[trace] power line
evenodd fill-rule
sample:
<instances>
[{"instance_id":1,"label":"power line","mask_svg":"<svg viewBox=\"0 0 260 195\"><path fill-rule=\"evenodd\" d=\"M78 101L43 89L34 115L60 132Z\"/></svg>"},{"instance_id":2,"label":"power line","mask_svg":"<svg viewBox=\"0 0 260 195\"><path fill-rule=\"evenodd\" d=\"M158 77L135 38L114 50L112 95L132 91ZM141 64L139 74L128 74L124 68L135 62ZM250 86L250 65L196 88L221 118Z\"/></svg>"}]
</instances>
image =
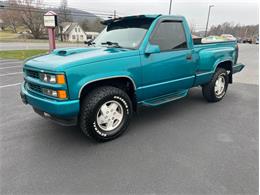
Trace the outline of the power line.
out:
<instances>
[{"instance_id":1,"label":"power line","mask_svg":"<svg viewBox=\"0 0 260 195\"><path fill-rule=\"evenodd\" d=\"M0 9L5 10L5 9L8 10L20 11L20 12L24 11L28 11L40 13L46 13L46 10L42 8L35 8L29 7L31 8L23 7L10 7L6 6L4 7L0 7ZM112 14L105 14L93 13L71 12L69 14L73 16L84 16L91 17L104 16L111 17L114 15ZM63 13L59 11L55 11L58 13L56 14L61 14ZM93 14L95 15L92 15Z\"/></svg>"},{"instance_id":2,"label":"power line","mask_svg":"<svg viewBox=\"0 0 260 195\"><path fill-rule=\"evenodd\" d=\"M68 6L68 9L74 9L76 10L89 12L101 15L108 15L113 16L113 11L96 10L91 10L93 9L89 10L81 9L80 7L80 9L73 7ZM61 7L56 4L54 5L55 4L50 4L38 2L31 2L30 5L33 6L42 6L38 8L46 9L51 8L55 9L59 9ZM16 6L18 4L11 4L6 1L3 1L12 6ZM26 4L22 4L21 6L27 6Z\"/></svg>"}]
</instances>

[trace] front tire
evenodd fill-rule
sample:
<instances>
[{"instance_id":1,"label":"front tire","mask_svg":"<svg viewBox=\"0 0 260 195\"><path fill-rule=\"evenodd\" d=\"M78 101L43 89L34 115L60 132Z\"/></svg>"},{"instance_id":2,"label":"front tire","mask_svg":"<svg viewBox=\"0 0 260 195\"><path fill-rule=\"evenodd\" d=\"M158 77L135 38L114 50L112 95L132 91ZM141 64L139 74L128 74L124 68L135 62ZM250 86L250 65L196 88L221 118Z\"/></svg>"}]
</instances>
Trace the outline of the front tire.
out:
<instances>
[{"instance_id":1,"label":"front tire","mask_svg":"<svg viewBox=\"0 0 260 195\"><path fill-rule=\"evenodd\" d=\"M126 131L132 114L132 103L128 95L122 90L118 88L107 86L97 88L90 92L84 99L81 105L81 111L79 121L82 132L98 141L102 142L111 140L116 138Z\"/></svg>"},{"instance_id":2,"label":"front tire","mask_svg":"<svg viewBox=\"0 0 260 195\"><path fill-rule=\"evenodd\" d=\"M228 74L226 70L222 68L218 68L214 74L212 80L207 84L202 86L202 92L205 99L209 102L217 102L221 100L222 100L226 93L228 86Z\"/></svg>"}]
</instances>

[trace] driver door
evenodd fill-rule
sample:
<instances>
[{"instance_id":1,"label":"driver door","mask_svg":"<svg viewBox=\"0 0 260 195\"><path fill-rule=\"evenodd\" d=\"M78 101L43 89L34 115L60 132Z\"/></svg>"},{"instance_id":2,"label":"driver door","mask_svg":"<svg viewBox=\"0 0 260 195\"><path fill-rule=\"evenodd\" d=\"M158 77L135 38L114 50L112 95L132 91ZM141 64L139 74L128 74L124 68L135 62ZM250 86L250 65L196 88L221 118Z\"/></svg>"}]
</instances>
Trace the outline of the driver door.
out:
<instances>
[{"instance_id":1,"label":"driver door","mask_svg":"<svg viewBox=\"0 0 260 195\"><path fill-rule=\"evenodd\" d=\"M149 40L150 44L157 45L160 47L160 52L141 56L141 61L143 73L143 80L142 95L143 99L145 99L159 96L190 88L193 84L195 76L195 62L192 55L192 49L188 48L188 46L182 21L177 21L165 20L158 23Z\"/></svg>"}]
</instances>

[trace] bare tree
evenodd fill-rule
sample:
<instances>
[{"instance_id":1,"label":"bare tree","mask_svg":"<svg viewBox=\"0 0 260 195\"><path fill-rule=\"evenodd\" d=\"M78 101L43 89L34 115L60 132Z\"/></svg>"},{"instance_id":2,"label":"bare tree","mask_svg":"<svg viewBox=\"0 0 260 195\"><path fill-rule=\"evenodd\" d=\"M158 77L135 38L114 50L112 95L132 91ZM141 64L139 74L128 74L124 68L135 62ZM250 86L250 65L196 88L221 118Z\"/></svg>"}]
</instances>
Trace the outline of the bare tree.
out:
<instances>
[{"instance_id":1,"label":"bare tree","mask_svg":"<svg viewBox=\"0 0 260 195\"><path fill-rule=\"evenodd\" d=\"M68 7L68 3L67 0L61 0L59 9L58 10L59 18L58 16L59 22L59 23L66 22L72 22L72 19L71 12ZM61 24L59 27L59 29L61 40L62 42L63 40L63 28Z\"/></svg>"},{"instance_id":2,"label":"bare tree","mask_svg":"<svg viewBox=\"0 0 260 195\"><path fill-rule=\"evenodd\" d=\"M36 39L40 38L43 34L44 30L43 21L43 14L44 10L41 9L41 6L43 2L43 0L18 0L19 9L20 15L22 22L31 32L31 33L35 39Z\"/></svg>"},{"instance_id":3,"label":"bare tree","mask_svg":"<svg viewBox=\"0 0 260 195\"><path fill-rule=\"evenodd\" d=\"M21 20L20 16L19 11L11 8L13 7L17 7L18 5L16 0L8 0L8 8L3 10L0 15L1 18L6 26L11 28L11 30L15 33L17 33L17 27L21 24Z\"/></svg>"},{"instance_id":4,"label":"bare tree","mask_svg":"<svg viewBox=\"0 0 260 195\"><path fill-rule=\"evenodd\" d=\"M240 24L236 24L236 25L232 23L226 22L224 23L216 26L212 26L209 32L210 35L216 35L227 34L231 34L236 37L245 38L252 38L258 36L259 36L259 25L245 25L241 26Z\"/></svg>"},{"instance_id":5,"label":"bare tree","mask_svg":"<svg viewBox=\"0 0 260 195\"><path fill-rule=\"evenodd\" d=\"M59 9L59 21L62 22L70 22L72 21L71 12L68 7L68 1L66 0L61 0L61 1Z\"/></svg>"},{"instance_id":6,"label":"bare tree","mask_svg":"<svg viewBox=\"0 0 260 195\"><path fill-rule=\"evenodd\" d=\"M102 23L101 25L101 19L99 18L97 18L94 22L90 24L89 30L97 32L101 32L105 27Z\"/></svg>"},{"instance_id":7,"label":"bare tree","mask_svg":"<svg viewBox=\"0 0 260 195\"><path fill-rule=\"evenodd\" d=\"M80 22L80 25L84 31L90 31L90 27L91 28L89 20L87 18L85 19L84 20Z\"/></svg>"},{"instance_id":8,"label":"bare tree","mask_svg":"<svg viewBox=\"0 0 260 195\"><path fill-rule=\"evenodd\" d=\"M190 23L190 30L192 34L196 31L196 26L192 23Z\"/></svg>"}]
</instances>

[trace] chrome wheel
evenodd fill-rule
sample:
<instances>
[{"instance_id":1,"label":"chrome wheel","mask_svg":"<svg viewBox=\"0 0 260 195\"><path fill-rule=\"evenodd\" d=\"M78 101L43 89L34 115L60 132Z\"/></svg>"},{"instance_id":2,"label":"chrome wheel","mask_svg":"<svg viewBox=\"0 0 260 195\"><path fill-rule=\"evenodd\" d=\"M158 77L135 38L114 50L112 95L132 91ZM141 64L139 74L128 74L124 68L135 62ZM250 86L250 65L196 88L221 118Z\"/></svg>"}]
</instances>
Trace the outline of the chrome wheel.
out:
<instances>
[{"instance_id":1,"label":"chrome wheel","mask_svg":"<svg viewBox=\"0 0 260 195\"><path fill-rule=\"evenodd\" d=\"M224 74L220 74L222 75L219 75L215 83L215 85L214 90L217 97L221 97L222 96L225 94L225 83L226 83L225 79L225 75Z\"/></svg>"},{"instance_id":2,"label":"chrome wheel","mask_svg":"<svg viewBox=\"0 0 260 195\"><path fill-rule=\"evenodd\" d=\"M121 124L124 114L123 108L120 103L117 103L119 102L112 100L114 101L109 101L103 104L100 108L97 114L97 123L98 127L102 129L104 131L111 131L115 129Z\"/></svg>"}]
</instances>

